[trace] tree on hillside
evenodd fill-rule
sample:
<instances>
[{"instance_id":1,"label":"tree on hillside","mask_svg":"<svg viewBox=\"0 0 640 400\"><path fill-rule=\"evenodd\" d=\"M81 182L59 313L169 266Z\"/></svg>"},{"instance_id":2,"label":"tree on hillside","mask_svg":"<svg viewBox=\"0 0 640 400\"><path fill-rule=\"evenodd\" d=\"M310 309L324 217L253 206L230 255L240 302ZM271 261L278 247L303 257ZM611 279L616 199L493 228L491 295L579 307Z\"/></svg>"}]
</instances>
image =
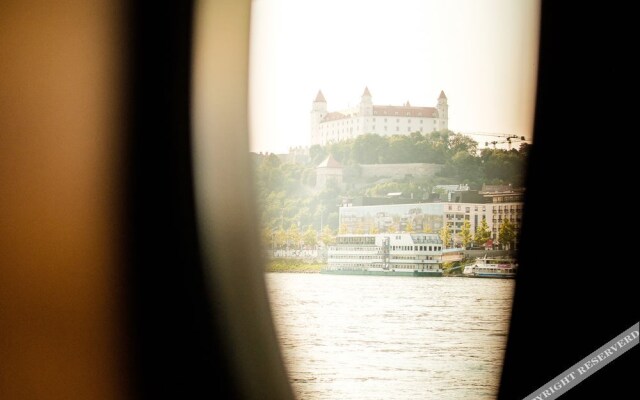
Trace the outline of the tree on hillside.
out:
<instances>
[{"instance_id":1,"label":"tree on hillside","mask_svg":"<svg viewBox=\"0 0 640 400\"><path fill-rule=\"evenodd\" d=\"M480 157L482 161L483 168L483 177L485 182L498 181L502 183L511 183L515 185L520 185L524 180L524 167L525 163L524 156L516 150L490 149L483 149ZM528 147L524 147L524 153Z\"/></svg>"},{"instance_id":2,"label":"tree on hillside","mask_svg":"<svg viewBox=\"0 0 640 400\"><path fill-rule=\"evenodd\" d=\"M420 137L416 137L414 148L417 155L415 162L426 163L437 163L435 151L433 147L432 142L428 139L421 135Z\"/></svg>"},{"instance_id":3,"label":"tree on hillside","mask_svg":"<svg viewBox=\"0 0 640 400\"><path fill-rule=\"evenodd\" d=\"M413 155L414 151L414 145L412 142L410 137L403 135L393 135L388 140L388 149L382 156L382 161L385 163L405 163L414 161Z\"/></svg>"},{"instance_id":4,"label":"tree on hillside","mask_svg":"<svg viewBox=\"0 0 640 400\"><path fill-rule=\"evenodd\" d=\"M351 162L351 156L352 140L347 140L334 143L328 144L328 152L339 162L343 165L349 165Z\"/></svg>"},{"instance_id":5,"label":"tree on hillside","mask_svg":"<svg viewBox=\"0 0 640 400\"><path fill-rule=\"evenodd\" d=\"M370 196L385 196L389 193L394 192L405 192L409 190L409 185L405 183L399 182L383 182L385 183L380 183L373 186L367 189L365 193Z\"/></svg>"},{"instance_id":6,"label":"tree on hillside","mask_svg":"<svg viewBox=\"0 0 640 400\"><path fill-rule=\"evenodd\" d=\"M266 166L272 168L276 168L280 167L281 163L280 158L276 155L272 153L269 153L263 160L263 166Z\"/></svg>"},{"instance_id":7,"label":"tree on hillside","mask_svg":"<svg viewBox=\"0 0 640 400\"><path fill-rule=\"evenodd\" d=\"M472 155L465 151L457 151L446 165L451 165L453 176L462 182L468 182L480 184L482 181L481 160L477 157Z\"/></svg>"},{"instance_id":8,"label":"tree on hillside","mask_svg":"<svg viewBox=\"0 0 640 400\"><path fill-rule=\"evenodd\" d=\"M310 164L314 166L316 166L322 162L327 156L328 154L325 147L315 144L316 145L312 145L309 149L309 152Z\"/></svg>"},{"instance_id":9,"label":"tree on hillside","mask_svg":"<svg viewBox=\"0 0 640 400\"><path fill-rule=\"evenodd\" d=\"M367 134L356 137L353 143L351 151L351 157L354 162L361 164L375 164L380 163L381 155L385 153L388 147L388 143L386 139L376 134Z\"/></svg>"},{"instance_id":10,"label":"tree on hillside","mask_svg":"<svg viewBox=\"0 0 640 400\"><path fill-rule=\"evenodd\" d=\"M455 154L462 151L472 156L476 156L478 143L474 140L468 136L460 134L452 134L448 137L449 145L449 149L451 150L451 154Z\"/></svg>"},{"instance_id":11,"label":"tree on hillside","mask_svg":"<svg viewBox=\"0 0 640 400\"><path fill-rule=\"evenodd\" d=\"M474 242L478 245L484 245L491 237L491 232L489 228L487 223L486 218L483 217L480 224L476 229L474 237Z\"/></svg>"},{"instance_id":12,"label":"tree on hillside","mask_svg":"<svg viewBox=\"0 0 640 400\"><path fill-rule=\"evenodd\" d=\"M431 145L433 149L434 158L433 162L441 164L444 164L449 157L449 137L451 133L450 131L435 131L425 135L425 137L429 140Z\"/></svg>"}]
</instances>

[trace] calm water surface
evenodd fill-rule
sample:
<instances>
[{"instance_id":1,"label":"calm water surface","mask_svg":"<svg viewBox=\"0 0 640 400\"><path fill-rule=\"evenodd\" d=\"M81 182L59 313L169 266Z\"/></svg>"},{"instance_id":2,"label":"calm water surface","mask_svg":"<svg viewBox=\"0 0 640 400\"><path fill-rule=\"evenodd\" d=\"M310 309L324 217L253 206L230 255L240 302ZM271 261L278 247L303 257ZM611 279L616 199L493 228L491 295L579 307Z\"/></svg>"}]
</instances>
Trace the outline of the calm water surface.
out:
<instances>
[{"instance_id":1,"label":"calm water surface","mask_svg":"<svg viewBox=\"0 0 640 400\"><path fill-rule=\"evenodd\" d=\"M279 337L291 381L298 398L302 400L330 399L334 400L369 399L492 399L496 397L507 335L514 281L493 279L354 276L339 276L311 274L268 273L266 279Z\"/></svg>"}]
</instances>

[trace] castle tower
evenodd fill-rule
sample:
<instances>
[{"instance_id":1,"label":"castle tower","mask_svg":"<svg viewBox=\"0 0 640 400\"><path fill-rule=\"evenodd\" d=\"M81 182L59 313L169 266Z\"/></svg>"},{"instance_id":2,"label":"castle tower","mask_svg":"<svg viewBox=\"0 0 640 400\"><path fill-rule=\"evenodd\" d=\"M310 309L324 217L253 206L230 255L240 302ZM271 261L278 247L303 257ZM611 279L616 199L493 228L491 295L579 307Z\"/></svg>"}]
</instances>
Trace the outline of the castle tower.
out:
<instances>
[{"instance_id":1,"label":"castle tower","mask_svg":"<svg viewBox=\"0 0 640 400\"><path fill-rule=\"evenodd\" d=\"M322 141L320 137L319 126L321 121L327 114L327 103L320 89L315 99L312 103L312 109L310 114L311 134L310 143L311 145L318 144L322 144Z\"/></svg>"},{"instance_id":2,"label":"castle tower","mask_svg":"<svg viewBox=\"0 0 640 400\"><path fill-rule=\"evenodd\" d=\"M448 130L448 107L447 98L443 90L442 90L438 98L437 109L439 118L438 129L442 131L444 130Z\"/></svg>"},{"instance_id":3,"label":"castle tower","mask_svg":"<svg viewBox=\"0 0 640 400\"><path fill-rule=\"evenodd\" d=\"M368 87L365 87L364 91L361 97L360 107L359 112L359 118L361 122L362 130L360 133L367 133L371 131L373 111L372 97Z\"/></svg>"},{"instance_id":4,"label":"castle tower","mask_svg":"<svg viewBox=\"0 0 640 400\"><path fill-rule=\"evenodd\" d=\"M365 87L364 91L361 97L360 108L360 116L372 116L373 114L373 108L372 97L368 87Z\"/></svg>"}]
</instances>

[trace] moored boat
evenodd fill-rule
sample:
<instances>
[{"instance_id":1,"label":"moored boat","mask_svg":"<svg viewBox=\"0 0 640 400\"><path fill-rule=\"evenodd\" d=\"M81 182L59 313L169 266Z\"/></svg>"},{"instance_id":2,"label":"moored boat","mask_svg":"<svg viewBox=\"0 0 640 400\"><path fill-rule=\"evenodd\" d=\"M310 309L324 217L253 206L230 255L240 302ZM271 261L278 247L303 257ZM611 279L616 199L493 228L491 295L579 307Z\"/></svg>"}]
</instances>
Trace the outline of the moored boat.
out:
<instances>
[{"instance_id":1,"label":"moored boat","mask_svg":"<svg viewBox=\"0 0 640 400\"><path fill-rule=\"evenodd\" d=\"M484 257L478 258L471 264L466 266L463 271L463 275L468 277L489 278L515 278L518 266L516 260L509 258L492 258L485 255Z\"/></svg>"},{"instance_id":2,"label":"moored boat","mask_svg":"<svg viewBox=\"0 0 640 400\"><path fill-rule=\"evenodd\" d=\"M443 243L437 234L417 233L387 233L385 234L350 234L337 236L335 244L329 247L328 252L327 266L320 271L325 274L399 276L415 276L422 277L443 275L442 266Z\"/></svg>"}]
</instances>

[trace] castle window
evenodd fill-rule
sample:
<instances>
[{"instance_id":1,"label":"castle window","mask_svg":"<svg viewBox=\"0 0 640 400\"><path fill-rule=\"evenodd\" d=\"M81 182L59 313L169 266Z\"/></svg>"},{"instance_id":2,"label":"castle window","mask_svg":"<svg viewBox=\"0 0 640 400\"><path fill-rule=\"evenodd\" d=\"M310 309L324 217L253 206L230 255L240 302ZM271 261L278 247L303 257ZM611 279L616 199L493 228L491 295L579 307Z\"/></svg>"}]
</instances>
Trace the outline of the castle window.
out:
<instances>
[{"instance_id":1,"label":"castle window","mask_svg":"<svg viewBox=\"0 0 640 400\"><path fill-rule=\"evenodd\" d=\"M411 123L411 119L408 119L408 123Z\"/></svg>"},{"instance_id":2,"label":"castle window","mask_svg":"<svg viewBox=\"0 0 640 400\"><path fill-rule=\"evenodd\" d=\"M387 118L384 118L384 122L387 122Z\"/></svg>"},{"instance_id":3,"label":"castle window","mask_svg":"<svg viewBox=\"0 0 640 400\"><path fill-rule=\"evenodd\" d=\"M399 131L399 127L396 127L396 131Z\"/></svg>"},{"instance_id":4,"label":"castle window","mask_svg":"<svg viewBox=\"0 0 640 400\"><path fill-rule=\"evenodd\" d=\"M399 123L401 121L398 119L396 119L396 122Z\"/></svg>"},{"instance_id":5,"label":"castle window","mask_svg":"<svg viewBox=\"0 0 640 400\"><path fill-rule=\"evenodd\" d=\"M375 130L375 125L373 125L372 128L372 130Z\"/></svg>"},{"instance_id":6,"label":"castle window","mask_svg":"<svg viewBox=\"0 0 640 400\"><path fill-rule=\"evenodd\" d=\"M384 130L387 131L387 126L384 126Z\"/></svg>"},{"instance_id":7,"label":"castle window","mask_svg":"<svg viewBox=\"0 0 640 400\"><path fill-rule=\"evenodd\" d=\"M423 122L422 118L420 121L421 125Z\"/></svg>"}]
</instances>

